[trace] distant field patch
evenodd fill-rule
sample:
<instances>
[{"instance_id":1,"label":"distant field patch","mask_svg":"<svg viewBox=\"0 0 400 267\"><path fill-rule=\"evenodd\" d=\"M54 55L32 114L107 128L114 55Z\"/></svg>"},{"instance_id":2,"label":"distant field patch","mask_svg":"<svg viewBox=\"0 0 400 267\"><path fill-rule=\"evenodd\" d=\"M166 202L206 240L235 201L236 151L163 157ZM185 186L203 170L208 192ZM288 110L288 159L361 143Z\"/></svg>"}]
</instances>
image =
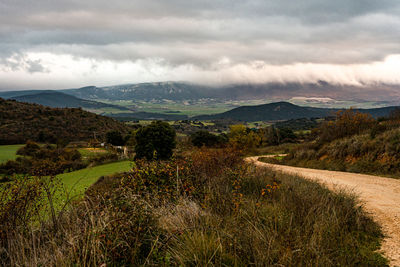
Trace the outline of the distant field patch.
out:
<instances>
[{"instance_id":1,"label":"distant field patch","mask_svg":"<svg viewBox=\"0 0 400 267\"><path fill-rule=\"evenodd\" d=\"M82 157L86 158L94 156L100 153L107 153L108 151L104 149L100 148L80 148L78 150L82 156Z\"/></svg>"},{"instance_id":2,"label":"distant field patch","mask_svg":"<svg viewBox=\"0 0 400 267\"><path fill-rule=\"evenodd\" d=\"M4 145L0 146L0 163L3 163L9 160L13 160L17 157L16 153L18 149L24 146L24 145L20 144L22 145Z\"/></svg>"}]
</instances>

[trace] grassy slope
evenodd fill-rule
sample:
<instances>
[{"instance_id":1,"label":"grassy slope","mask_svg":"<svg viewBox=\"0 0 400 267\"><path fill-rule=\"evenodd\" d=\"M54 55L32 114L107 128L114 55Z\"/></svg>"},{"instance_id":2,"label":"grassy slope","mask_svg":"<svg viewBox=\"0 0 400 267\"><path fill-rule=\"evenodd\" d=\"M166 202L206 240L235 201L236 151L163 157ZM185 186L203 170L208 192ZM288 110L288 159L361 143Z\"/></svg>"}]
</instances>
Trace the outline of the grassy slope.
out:
<instances>
[{"instance_id":1,"label":"grassy slope","mask_svg":"<svg viewBox=\"0 0 400 267\"><path fill-rule=\"evenodd\" d=\"M86 189L94 183L96 182L99 177L104 176L110 175L119 172L124 172L130 170L132 167L132 162L128 161L122 161L88 168L68 173L61 174L57 176L61 180L67 191L71 193L71 196L75 196L81 194L83 194Z\"/></svg>"},{"instance_id":2,"label":"grassy slope","mask_svg":"<svg viewBox=\"0 0 400 267\"><path fill-rule=\"evenodd\" d=\"M9 160L14 160L17 156L16 154L17 150L23 146L25 145L3 145L1 146L0 147L0 163L3 163Z\"/></svg>"}]
</instances>

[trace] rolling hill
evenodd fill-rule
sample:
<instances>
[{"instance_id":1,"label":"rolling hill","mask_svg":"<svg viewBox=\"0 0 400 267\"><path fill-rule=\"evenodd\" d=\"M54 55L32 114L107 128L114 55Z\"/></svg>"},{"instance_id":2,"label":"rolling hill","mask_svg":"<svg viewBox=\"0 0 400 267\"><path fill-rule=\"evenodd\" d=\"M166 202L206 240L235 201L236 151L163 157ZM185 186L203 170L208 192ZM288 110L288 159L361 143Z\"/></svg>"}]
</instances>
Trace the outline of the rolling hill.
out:
<instances>
[{"instance_id":1,"label":"rolling hill","mask_svg":"<svg viewBox=\"0 0 400 267\"><path fill-rule=\"evenodd\" d=\"M24 143L29 140L54 143L59 140L70 141L79 141L92 139L95 134L98 139L102 140L107 132L113 130L117 130L123 133L127 133L131 130L128 126L111 118L98 115L83 110L79 108L56 108L46 107L38 104L24 103L13 100L7 100L0 98L0 144L17 144Z\"/></svg>"},{"instance_id":2,"label":"rolling hill","mask_svg":"<svg viewBox=\"0 0 400 267\"><path fill-rule=\"evenodd\" d=\"M340 109L305 107L299 106L286 102L277 102L268 104L253 106L242 106L220 114L196 116L192 119L204 120L227 119L246 121L278 121L303 118L320 118L333 115ZM375 117L380 117L389 115L390 112L399 107L391 107L370 109L353 109L363 113L368 113Z\"/></svg>"},{"instance_id":3,"label":"rolling hill","mask_svg":"<svg viewBox=\"0 0 400 267\"><path fill-rule=\"evenodd\" d=\"M21 102L33 103L40 104L45 106L62 108L65 107L75 108L80 107L87 110L97 110L105 108L110 108L119 110L124 111L129 111L129 109L125 107L103 103L95 101L81 99L71 95L66 94L61 92L53 91L44 91L46 92L41 92L25 95L14 96L10 98Z\"/></svg>"}]
</instances>

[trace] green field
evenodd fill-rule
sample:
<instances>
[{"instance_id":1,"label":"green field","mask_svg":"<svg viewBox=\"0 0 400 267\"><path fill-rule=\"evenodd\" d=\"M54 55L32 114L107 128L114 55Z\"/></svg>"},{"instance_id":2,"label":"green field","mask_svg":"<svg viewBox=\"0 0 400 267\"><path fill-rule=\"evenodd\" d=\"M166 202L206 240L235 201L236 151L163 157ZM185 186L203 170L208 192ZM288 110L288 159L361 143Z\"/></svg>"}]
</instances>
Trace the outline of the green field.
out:
<instances>
[{"instance_id":1,"label":"green field","mask_svg":"<svg viewBox=\"0 0 400 267\"><path fill-rule=\"evenodd\" d=\"M140 101L121 101L99 100L99 101L110 104L123 106L124 107L128 107L135 110L135 112L145 112L169 114L175 114L186 115L190 117L192 116L208 114L214 114L224 112L243 105L256 105L274 102L266 99L258 100L218 101L216 100L204 100L186 101L156 101L152 102ZM98 109L106 114L117 113L129 113L129 111L117 111L117 112L105 109Z\"/></svg>"},{"instance_id":2,"label":"green field","mask_svg":"<svg viewBox=\"0 0 400 267\"><path fill-rule=\"evenodd\" d=\"M0 163L3 163L9 160L13 160L17 157L16 153L18 149L24 146L25 145L3 145L1 146L0 147Z\"/></svg>"},{"instance_id":3,"label":"green field","mask_svg":"<svg viewBox=\"0 0 400 267\"><path fill-rule=\"evenodd\" d=\"M99 177L104 176L111 175L115 173L129 171L132 167L133 163L130 161L121 161L93 167L91 167L76 171L57 175L57 178L59 178L63 184L70 197L79 195L84 193L87 188L97 181Z\"/></svg>"},{"instance_id":4,"label":"green field","mask_svg":"<svg viewBox=\"0 0 400 267\"><path fill-rule=\"evenodd\" d=\"M81 154L83 159L86 159L94 157L97 155L101 154L108 153L108 151L102 148L95 148L97 149L89 148L80 148L78 149L77 149L80 153Z\"/></svg>"}]
</instances>

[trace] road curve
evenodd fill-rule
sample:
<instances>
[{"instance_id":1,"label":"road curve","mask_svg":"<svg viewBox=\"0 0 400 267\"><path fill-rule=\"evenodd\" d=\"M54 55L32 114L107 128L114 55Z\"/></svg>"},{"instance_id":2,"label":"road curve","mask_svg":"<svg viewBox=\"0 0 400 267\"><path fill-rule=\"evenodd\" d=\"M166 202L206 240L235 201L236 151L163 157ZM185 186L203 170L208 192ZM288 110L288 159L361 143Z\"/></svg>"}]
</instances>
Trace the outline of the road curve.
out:
<instances>
[{"instance_id":1,"label":"road curve","mask_svg":"<svg viewBox=\"0 0 400 267\"><path fill-rule=\"evenodd\" d=\"M400 179L394 179L390 178L344 172L321 170L264 163L257 160L264 156L246 157L246 161L253 163L258 166L263 167L268 167L285 173L297 175L320 182L331 189L340 188L344 188L349 189L358 195L365 209L382 227L385 237L382 244L382 251L389 260L391 266L400 266Z\"/></svg>"}]
</instances>

